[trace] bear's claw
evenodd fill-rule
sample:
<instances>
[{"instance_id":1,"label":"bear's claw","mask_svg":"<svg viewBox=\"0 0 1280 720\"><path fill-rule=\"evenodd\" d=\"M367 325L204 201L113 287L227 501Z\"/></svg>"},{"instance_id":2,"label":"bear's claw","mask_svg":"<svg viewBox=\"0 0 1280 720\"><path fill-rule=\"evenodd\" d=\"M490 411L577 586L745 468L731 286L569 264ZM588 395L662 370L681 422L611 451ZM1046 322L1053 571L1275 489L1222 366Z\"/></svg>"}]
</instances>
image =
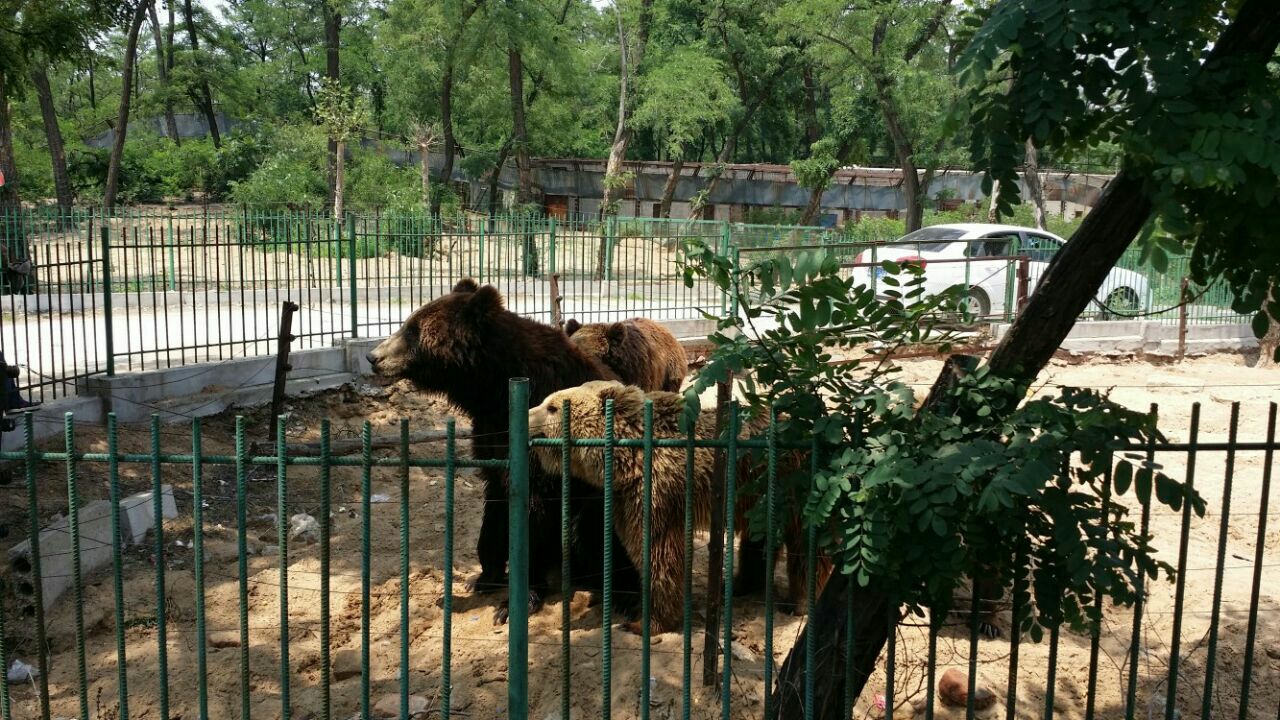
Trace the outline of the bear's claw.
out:
<instances>
[{"instance_id":1,"label":"bear's claw","mask_svg":"<svg viewBox=\"0 0 1280 720\"><path fill-rule=\"evenodd\" d=\"M493 623L496 626L507 624L510 612L509 605L509 601L504 600L495 609ZM528 597L528 614L531 616L536 613L541 609L543 604L541 599L537 592L530 590Z\"/></svg>"}]
</instances>

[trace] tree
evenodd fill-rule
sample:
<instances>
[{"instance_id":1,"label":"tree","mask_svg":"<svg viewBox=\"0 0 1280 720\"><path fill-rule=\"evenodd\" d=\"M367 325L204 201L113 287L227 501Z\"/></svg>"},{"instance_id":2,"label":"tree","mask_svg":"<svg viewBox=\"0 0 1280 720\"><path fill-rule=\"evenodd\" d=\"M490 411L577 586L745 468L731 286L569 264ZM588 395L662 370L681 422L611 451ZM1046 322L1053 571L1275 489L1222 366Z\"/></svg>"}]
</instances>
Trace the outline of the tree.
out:
<instances>
[{"instance_id":1,"label":"tree","mask_svg":"<svg viewBox=\"0 0 1280 720\"><path fill-rule=\"evenodd\" d=\"M437 145L440 132L438 127L430 123L414 121L411 126L413 142L419 153L420 165L421 195L423 207L430 207L431 195L429 156L430 151Z\"/></svg>"},{"instance_id":2,"label":"tree","mask_svg":"<svg viewBox=\"0 0 1280 720\"><path fill-rule=\"evenodd\" d=\"M316 120L324 128L329 139L336 147L335 162L335 186L333 210L333 217L339 222L344 215L344 190L345 156L347 142L359 133L369 120L369 113L363 99L337 81L326 78L317 93Z\"/></svg>"},{"instance_id":3,"label":"tree","mask_svg":"<svg viewBox=\"0 0 1280 720\"><path fill-rule=\"evenodd\" d=\"M51 158L56 197L59 209L65 215L70 213L74 200L74 195L68 174L64 144L47 72L43 65L36 65L31 71L31 79L37 95Z\"/></svg>"},{"instance_id":4,"label":"tree","mask_svg":"<svg viewBox=\"0 0 1280 720\"><path fill-rule=\"evenodd\" d=\"M949 75L946 27L953 4L945 0L912 0L896 3L874 3L842 10L845 4L831 0L788 0L778 15L778 23L790 33L807 40L815 63L839 77L842 83L864 88L877 104L902 176L901 192L905 206L905 227L908 232L920 228L930 183L945 146L945 136L937 132L947 104L943 99L953 92ZM831 59L834 50L839 61Z\"/></svg>"},{"instance_id":5,"label":"tree","mask_svg":"<svg viewBox=\"0 0 1280 720\"><path fill-rule=\"evenodd\" d=\"M1117 140L1124 152L1123 167L1056 259L984 369L965 377L944 374L905 436L911 439L908 465L879 461L834 480L828 469L818 479L826 497L859 488L861 504L839 528L847 547L868 548L829 581L779 676L773 698L772 717L799 717L804 689L803 649L813 637L818 660L815 693L820 718L847 717L832 679L845 677L846 607L854 607L852 688L858 694L873 670L905 593L945 608L957 569L1000 578L1002 588L1029 569L1012 561L1018 547L1028 550L1030 524L1011 533L1008 514L993 535L982 528L982 504L943 519L944 531L953 521L970 529L960 546L974 549L974 567L950 567L915 594L909 548L923 545L918 533L888 544L874 531L879 499L891 500L882 508L917 518L907 495L893 490L928 468L950 478L976 476L964 455L914 455L957 427L974 442L997 443L975 457L1010 458L995 446L1036 422L1027 413L1053 419L1059 452L1071 446L1072 431L1103 405L1084 394L1020 408L1020 401L1122 254L1138 236L1147 255L1165 251L1144 232L1156 210L1163 228L1183 237L1199 280L1219 272L1238 291L1237 311L1263 310L1263 289L1280 274L1280 248L1275 243L1276 146L1265 141L1280 83L1274 60L1280 37L1280 9L1267 0L1152 5L1142 0L1120 0L1104 7L1082 0L1063 3L1058 13L1029 14L1022 2L1006 1L981 12L959 66L968 93L955 116L971 129L971 152L993 181L1000 181L999 201L1002 211L1017 199L1016 171L1026 138L1062 154ZM822 319L858 317L857 311L836 313L838 296L820 263L791 270L801 287L784 296L775 264L752 269L765 304L801 305L800 325L768 337L797 354L804 346L826 364L824 337L808 331ZM1125 601L1134 566L1112 575L1081 567L1088 584L1051 584L1032 599L1050 612L1018 620L1021 627L1082 619L1077 593L1087 589ZM792 390L797 406L791 417L816 417L810 434L823 437L833 423L838 441L849 431ZM1012 509L1027 521L1049 507L1043 503L1052 488L1034 480ZM719 285L733 287L743 271L706 262ZM1145 477L1164 487L1160 500L1196 501L1144 468ZM909 283L884 311L886 319L901 314L916 290ZM855 327L830 338L837 346L869 338ZM1127 428L1108 425L1108 433L1131 433L1148 421L1131 416ZM975 487L1003 504L992 476ZM773 359L759 356L756 368L772 368ZM817 374L782 364L803 379ZM1098 438L1078 447L1096 453ZM1069 10L1073 18L1068 28L1059 13ZM1094 546L1103 558L1117 549ZM1012 77L1011 92L1004 92L1002 78ZM747 302L748 316L765 311ZM747 350L733 350L727 357L740 359ZM1114 67L1100 58L1118 57Z\"/></svg>"},{"instance_id":6,"label":"tree","mask_svg":"<svg viewBox=\"0 0 1280 720\"><path fill-rule=\"evenodd\" d=\"M199 39L194 14L192 8L191 0L183 0L184 6L184 16L188 38L192 54L192 62L197 69L199 93L196 97L198 107L204 114L209 127L209 131L215 148L221 147L221 139L207 75L202 71L201 66Z\"/></svg>"},{"instance_id":7,"label":"tree","mask_svg":"<svg viewBox=\"0 0 1280 720\"><path fill-rule=\"evenodd\" d=\"M685 158L692 150L693 143L709 129L725 126L739 106L737 97L729 82L724 62L713 56L703 43L697 42L670 49L661 48L640 83L640 99L635 108L632 122L636 128L646 130L662 138L661 148L673 162L670 176L665 184L658 215L670 218L670 208Z\"/></svg>"},{"instance_id":8,"label":"tree","mask_svg":"<svg viewBox=\"0 0 1280 720\"><path fill-rule=\"evenodd\" d=\"M446 187L451 183L457 149L453 113L453 103L454 87L467 26L470 20L484 3L484 0L464 0L459 8L455 7L460 3L446 3L447 21L451 28L444 50L444 60L441 80L439 105L444 142L441 176ZM440 201L438 196L433 198L431 210L433 214L439 214Z\"/></svg>"},{"instance_id":9,"label":"tree","mask_svg":"<svg viewBox=\"0 0 1280 720\"><path fill-rule=\"evenodd\" d=\"M634 28L634 45L628 40L620 0L615 0L612 6L616 17L620 68L617 122L605 170L602 212L606 218L617 215L619 199L629 181L622 168L633 134L630 119L635 102L634 94L630 92L631 85L635 83L643 61L652 22L652 0L640 0L637 17ZM598 248L595 279L603 279L606 275L606 266L609 255L609 244L613 241L606 225L602 227Z\"/></svg>"},{"instance_id":10,"label":"tree","mask_svg":"<svg viewBox=\"0 0 1280 720\"><path fill-rule=\"evenodd\" d=\"M119 183L120 168L127 134L131 100L134 68L141 25L147 14L147 7L155 0L139 0L133 12L128 29L124 60L122 68L122 89L112 147L109 159L103 202L104 207L108 210L114 209Z\"/></svg>"},{"instance_id":11,"label":"tree","mask_svg":"<svg viewBox=\"0 0 1280 720\"><path fill-rule=\"evenodd\" d=\"M181 141L174 113L169 77L169 61L165 43L161 31L158 15L153 2L148 7L149 17L157 60L156 65L163 101L164 120L168 136L175 145L180 145ZM168 0L171 23L173 15L172 4L173 0Z\"/></svg>"}]
</instances>

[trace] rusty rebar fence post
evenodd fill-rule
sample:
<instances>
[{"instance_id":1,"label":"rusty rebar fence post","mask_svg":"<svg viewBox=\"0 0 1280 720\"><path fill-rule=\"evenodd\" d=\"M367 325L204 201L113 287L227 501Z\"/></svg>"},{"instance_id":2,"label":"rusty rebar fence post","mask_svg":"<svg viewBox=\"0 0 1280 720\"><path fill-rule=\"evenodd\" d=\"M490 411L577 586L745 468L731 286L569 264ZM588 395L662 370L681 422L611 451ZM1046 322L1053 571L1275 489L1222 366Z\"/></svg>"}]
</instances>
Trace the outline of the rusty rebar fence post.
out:
<instances>
[{"instance_id":1,"label":"rusty rebar fence post","mask_svg":"<svg viewBox=\"0 0 1280 720\"><path fill-rule=\"evenodd\" d=\"M293 314L300 308L296 303L287 300L282 303L281 319L279 329L270 419L270 442L275 444L277 437L279 418L282 413L287 375L292 368L289 362L289 356L291 343L295 338L291 331Z\"/></svg>"},{"instance_id":2,"label":"rusty rebar fence post","mask_svg":"<svg viewBox=\"0 0 1280 720\"><path fill-rule=\"evenodd\" d=\"M711 523L708 554L707 598L706 619L703 659L703 686L714 687L719 679L718 666L718 647L723 575L725 513L733 510L724 508L727 462L737 460L726 457L727 450L717 448L714 456L711 509ZM718 441L729 424L725 415L729 407L732 377L730 373L729 382L717 382L717 395L716 438Z\"/></svg>"}]
</instances>

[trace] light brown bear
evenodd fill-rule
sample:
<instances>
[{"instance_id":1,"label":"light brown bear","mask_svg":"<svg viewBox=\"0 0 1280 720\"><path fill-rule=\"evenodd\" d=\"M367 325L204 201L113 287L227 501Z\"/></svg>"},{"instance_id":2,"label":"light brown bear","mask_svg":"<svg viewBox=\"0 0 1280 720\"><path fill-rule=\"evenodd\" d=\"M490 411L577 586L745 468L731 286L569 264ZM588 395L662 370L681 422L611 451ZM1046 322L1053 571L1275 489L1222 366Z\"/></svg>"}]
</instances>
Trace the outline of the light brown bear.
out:
<instances>
[{"instance_id":1,"label":"light brown bear","mask_svg":"<svg viewBox=\"0 0 1280 720\"><path fill-rule=\"evenodd\" d=\"M678 391L688 371L687 354L675 336L659 323L649 319L639 317L613 323L598 323L583 325L571 318L565 325L565 332L582 351L604 363L626 384L637 386L647 391L653 390Z\"/></svg>"},{"instance_id":2,"label":"light brown bear","mask_svg":"<svg viewBox=\"0 0 1280 720\"><path fill-rule=\"evenodd\" d=\"M570 434L576 438L604 438L606 400L613 400L615 438L643 438L645 399L653 401L653 432L655 439L683 439L688 436L681 428L684 400L681 394L658 391L646 393L639 388L614 381L591 381L579 387L554 392L529 412L530 434L534 437L558 437L562 431L562 403L570 401ZM659 447L652 452L652 534L651 549L652 633L662 633L678 629L682 616L685 540L684 536L687 450L683 448ZM643 545L643 448L632 447L614 448L615 531L637 569L644 562ZM788 599L798 613L803 610L807 594L803 526L797 513L784 524L784 540L788 555ZM714 449L700 448L694 450L694 528L708 530L711 516ZM573 447L570 452L570 473L575 479L603 488L604 447ZM538 446L532 455L543 471L554 475L561 472L561 447ZM697 439L715 438L715 410L702 411L695 430ZM745 492L738 496L736 528L740 534L745 529L744 512L758 499ZM757 464L745 455L738 462L740 486L757 470ZM756 557L741 556L743 570L752 563L762 564L760 575L772 569L776 556L767 563L762 552ZM830 561L823 555L816 574L819 592L831 571ZM806 461L801 453L784 452L779 463L790 468ZM631 621L626 628L639 633L640 623Z\"/></svg>"}]
</instances>

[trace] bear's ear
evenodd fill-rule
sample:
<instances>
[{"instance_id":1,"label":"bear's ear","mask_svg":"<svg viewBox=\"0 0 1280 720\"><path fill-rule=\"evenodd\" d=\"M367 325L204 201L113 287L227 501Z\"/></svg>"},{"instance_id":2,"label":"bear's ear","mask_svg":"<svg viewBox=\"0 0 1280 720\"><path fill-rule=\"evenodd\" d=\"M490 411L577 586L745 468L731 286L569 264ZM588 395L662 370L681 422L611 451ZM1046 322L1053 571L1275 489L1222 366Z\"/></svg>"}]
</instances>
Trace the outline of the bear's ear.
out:
<instances>
[{"instance_id":1,"label":"bear's ear","mask_svg":"<svg viewBox=\"0 0 1280 720\"><path fill-rule=\"evenodd\" d=\"M504 309L503 298L495 287L487 285L474 291L473 295L467 302L468 311L474 316L487 317L500 312Z\"/></svg>"},{"instance_id":2,"label":"bear's ear","mask_svg":"<svg viewBox=\"0 0 1280 720\"><path fill-rule=\"evenodd\" d=\"M625 385L619 382L609 382L600 384L597 392L602 413L606 400L613 400L615 415L626 417L633 417L643 412L644 393L638 387Z\"/></svg>"},{"instance_id":3,"label":"bear's ear","mask_svg":"<svg viewBox=\"0 0 1280 720\"><path fill-rule=\"evenodd\" d=\"M626 322L617 322L610 325L606 331L606 339L611 346L616 346L622 344L631 328Z\"/></svg>"},{"instance_id":4,"label":"bear's ear","mask_svg":"<svg viewBox=\"0 0 1280 720\"><path fill-rule=\"evenodd\" d=\"M571 336L582 327L581 323L575 319L569 319L565 324L564 329L567 336Z\"/></svg>"},{"instance_id":5,"label":"bear's ear","mask_svg":"<svg viewBox=\"0 0 1280 720\"><path fill-rule=\"evenodd\" d=\"M452 292L457 293L473 293L477 291L479 287L475 280L468 278L463 278L453 287Z\"/></svg>"}]
</instances>

